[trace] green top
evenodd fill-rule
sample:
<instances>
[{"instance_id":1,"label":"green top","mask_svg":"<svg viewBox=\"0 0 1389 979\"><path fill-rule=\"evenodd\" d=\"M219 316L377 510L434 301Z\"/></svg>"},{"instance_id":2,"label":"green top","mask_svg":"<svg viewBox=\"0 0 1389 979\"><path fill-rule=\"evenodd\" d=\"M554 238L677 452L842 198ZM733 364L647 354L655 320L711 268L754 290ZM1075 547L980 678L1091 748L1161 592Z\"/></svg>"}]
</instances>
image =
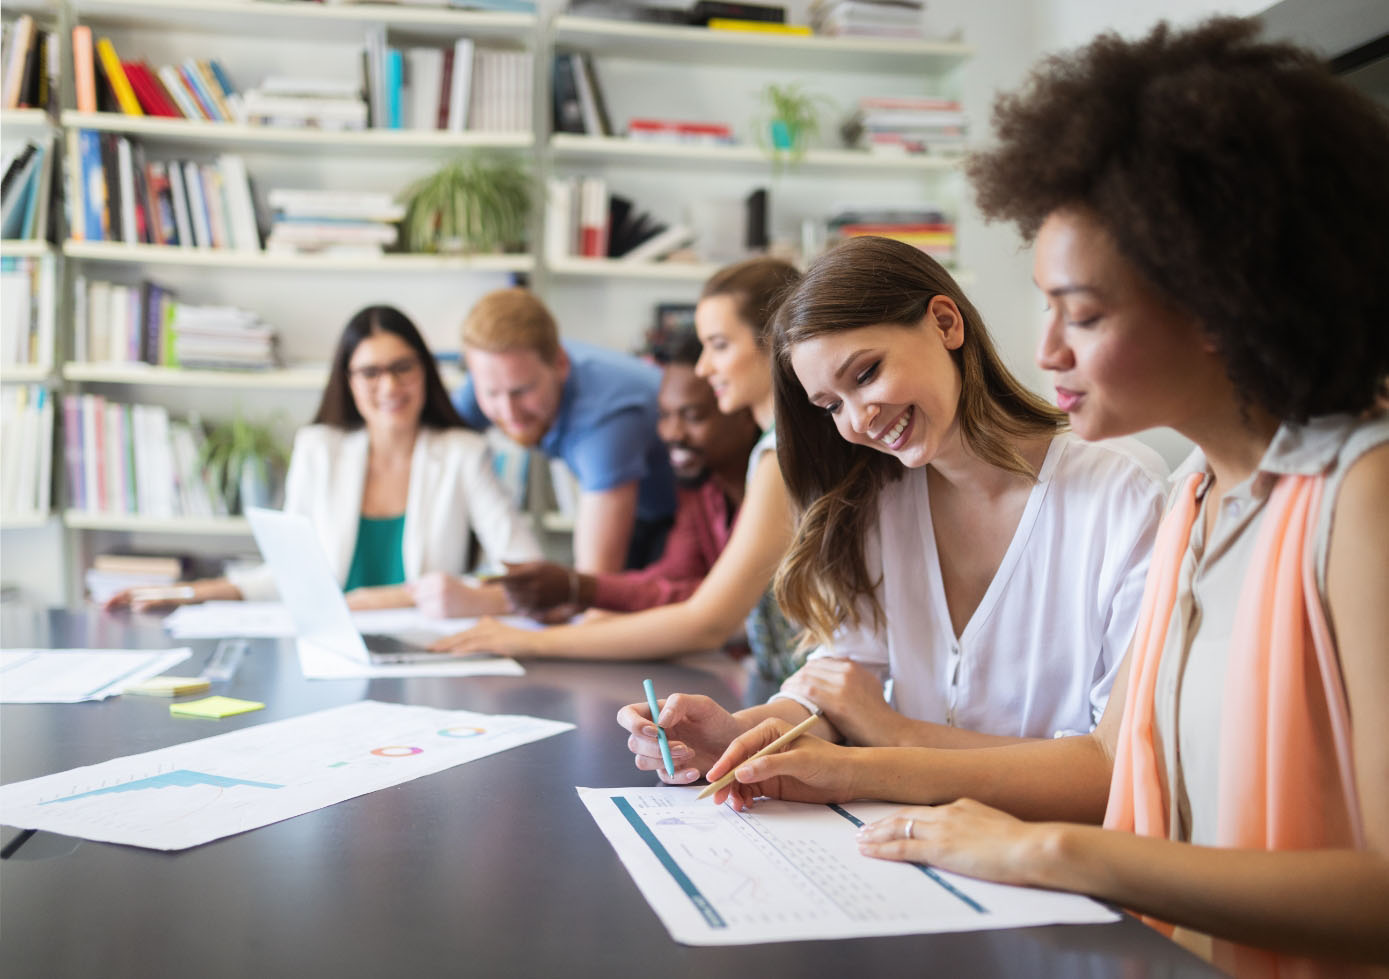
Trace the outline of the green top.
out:
<instances>
[{"instance_id":1,"label":"green top","mask_svg":"<svg viewBox=\"0 0 1389 979\"><path fill-rule=\"evenodd\" d=\"M361 587L400 585L405 581L402 546L405 515L386 518L360 517L354 554L344 587L345 592Z\"/></svg>"}]
</instances>

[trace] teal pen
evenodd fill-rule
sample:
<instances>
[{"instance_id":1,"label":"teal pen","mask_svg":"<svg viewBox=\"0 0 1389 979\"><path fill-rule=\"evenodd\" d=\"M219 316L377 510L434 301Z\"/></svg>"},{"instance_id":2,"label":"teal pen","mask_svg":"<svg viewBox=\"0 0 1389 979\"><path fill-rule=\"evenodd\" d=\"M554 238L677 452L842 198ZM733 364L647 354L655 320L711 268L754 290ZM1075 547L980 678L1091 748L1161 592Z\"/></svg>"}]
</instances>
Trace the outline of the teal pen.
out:
<instances>
[{"instance_id":1,"label":"teal pen","mask_svg":"<svg viewBox=\"0 0 1389 979\"><path fill-rule=\"evenodd\" d=\"M648 678L643 681L644 690L647 698L653 722L656 726L661 753L667 771L670 777L674 778L675 772L667 735L657 722L659 711L652 681Z\"/></svg>"}]
</instances>

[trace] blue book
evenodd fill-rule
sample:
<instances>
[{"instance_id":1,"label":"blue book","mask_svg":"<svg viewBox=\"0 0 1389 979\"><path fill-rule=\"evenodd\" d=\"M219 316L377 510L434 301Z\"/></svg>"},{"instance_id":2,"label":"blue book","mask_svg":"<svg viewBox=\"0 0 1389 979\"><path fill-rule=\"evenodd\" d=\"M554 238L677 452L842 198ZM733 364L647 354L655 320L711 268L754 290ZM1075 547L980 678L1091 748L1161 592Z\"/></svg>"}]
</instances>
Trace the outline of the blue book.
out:
<instances>
[{"instance_id":1,"label":"blue book","mask_svg":"<svg viewBox=\"0 0 1389 979\"><path fill-rule=\"evenodd\" d=\"M208 60L208 66L225 96L229 97L237 94L236 90L225 71L216 60Z\"/></svg>"},{"instance_id":2,"label":"blue book","mask_svg":"<svg viewBox=\"0 0 1389 979\"><path fill-rule=\"evenodd\" d=\"M177 69L210 121L228 121L223 118L210 94L207 90L197 71L191 69L185 65L178 65Z\"/></svg>"},{"instance_id":3,"label":"blue book","mask_svg":"<svg viewBox=\"0 0 1389 979\"><path fill-rule=\"evenodd\" d=\"M19 236L24 239L31 239L44 236L35 233L39 230L35 225L41 199L48 189L44 167L49 165L46 146L42 146L35 152L36 160L29 182L28 198L25 205L21 230Z\"/></svg>"},{"instance_id":4,"label":"blue book","mask_svg":"<svg viewBox=\"0 0 1389 979\"><path fill-rule=\"evenodd\" d=\"M403 79L403 53L397 48L387 48L385 63L385 82L387 105L387 128L400 130L403 126L402 101Z\"/></svg>"},{"instance_id":5,"label":"blue book","mask_svg":"<svg viewBox=\"0 0 1389 979\"><path fill-rule=\"evenodd\" d=\"M104 219L106 196L105 174L102 168L99 133L89 130L81 130L80 137L82 183L82 205L84 209L84 232L86 241L105 241Z\"/></svg>"}]
</instances>

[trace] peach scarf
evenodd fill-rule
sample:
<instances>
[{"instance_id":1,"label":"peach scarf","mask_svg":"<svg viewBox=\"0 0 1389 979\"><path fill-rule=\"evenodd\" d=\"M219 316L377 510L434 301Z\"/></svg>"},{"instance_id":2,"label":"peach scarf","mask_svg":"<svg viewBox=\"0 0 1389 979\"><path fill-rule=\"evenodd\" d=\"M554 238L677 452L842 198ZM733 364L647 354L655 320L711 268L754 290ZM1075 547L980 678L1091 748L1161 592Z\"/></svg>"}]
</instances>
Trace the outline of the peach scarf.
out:
<instances>
[{"instance_id":1,"label":"peach scarf","mask_svg":"<svg viewBox=\"0 0 1389 979\"><path fill-rule=\"evenodd\" d=\"M1316 526L1324 478L1284 475L1273 488L1242 590L1232 634L1220 727L1220 788L1217 818L1219 846L1271 850L1365 847L1352 764L1350 721L1338 661L1313 572ZM1154 697L1158 668L1176 601L1180 568L1199 509L1196 494L1203 477L1197 473L1178 487L1175 503L1160 526L1133 642L1128 691L1117 747L1104 826L1166 839L1168 810L1154 745ZM1216 964L1238 975L1307 976L1332 973L1329 965L1216 940L1213 951ZM1168 934L1172 926L1149 920Z\"/></svg>"}]
</instances>

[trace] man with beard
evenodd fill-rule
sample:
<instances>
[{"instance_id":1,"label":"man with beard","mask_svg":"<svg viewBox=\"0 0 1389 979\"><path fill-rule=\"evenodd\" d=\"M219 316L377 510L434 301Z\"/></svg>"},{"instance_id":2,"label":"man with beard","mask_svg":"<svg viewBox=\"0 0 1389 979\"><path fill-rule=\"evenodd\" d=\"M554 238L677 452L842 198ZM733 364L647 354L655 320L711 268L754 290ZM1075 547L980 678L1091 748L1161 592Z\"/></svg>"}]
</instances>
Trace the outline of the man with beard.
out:
<instances>
[{"instance_id":1,"label":"man with beard","mask_svg":"<svg viewBox=\"0 0 1389 979\"><path fill-rule=\"evenodd\" d=\"M577 593L577 607L629 612L683 600L693 593L725 546L744 493L749 454L760 433L749 412L722 415L709 384L693 372L702 348L692 329L653 354L664 367L659 395L659 435L666 448L678 483L677 514L661 557L645 569L616 573L584 574L547 561L512 566L509 573L499 579L514 607L525 614L542 617L555 608L568 605L571 593Z\"/></svg>"},{"instance_id":2,"label":"man with beard","mask_svg":"<svg viewBox=\"0 0 1389 979\"><path fill-rule=\"evenodd\" d=\"M462 326L462 347L469 378L454 400L463 418L480 430L493 423L520 445L538 447L547 457L563 459L577 479L580 488L573 542L574 563L579 571L594 573L644 567L660 553L675 510L674 479L666 452L656 432L660 371L632 357L572 341L561 344L555 320L543 303L525 288L507 288L488 293L475 305Z\"/></svg>"}]
</instances>

